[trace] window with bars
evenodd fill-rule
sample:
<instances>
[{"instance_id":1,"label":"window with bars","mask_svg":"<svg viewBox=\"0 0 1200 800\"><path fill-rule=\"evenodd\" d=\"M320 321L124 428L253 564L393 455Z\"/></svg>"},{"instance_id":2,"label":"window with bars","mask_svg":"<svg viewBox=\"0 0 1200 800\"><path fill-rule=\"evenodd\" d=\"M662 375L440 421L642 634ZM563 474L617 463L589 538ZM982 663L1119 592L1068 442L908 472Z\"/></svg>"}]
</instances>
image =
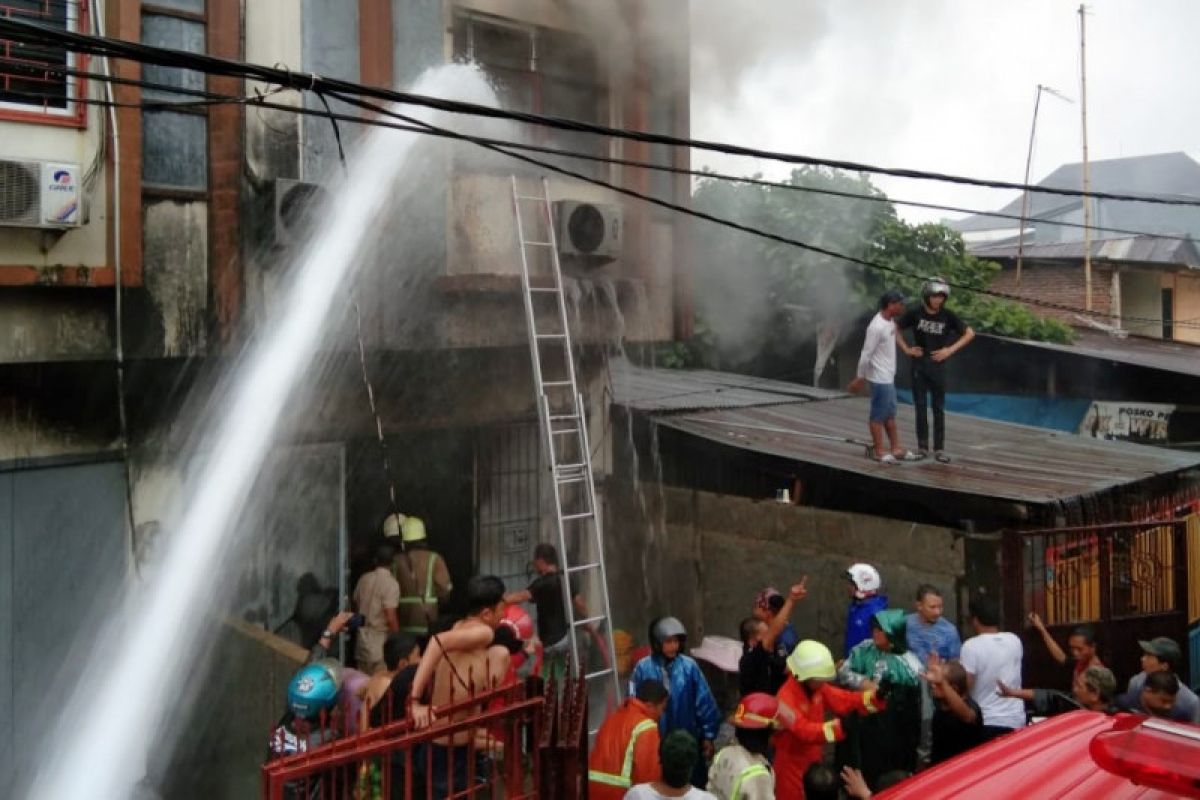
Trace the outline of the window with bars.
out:
<instances>
[{"instance_id":1,"label":"window with bars","mask_svg":"<svg viewBox=\"0 0 1200 800\"><path fill-rule=\"evenodd\" d=\"M35 45L0 39L0 118L44 118L48 121L82 122L82 104L75 102L81 83L63 70L77 66L77 56L64 48ZM86 0L0 0L0 17L72 31L79 30L86 15Z\"/></svg>"},{"instance_id":2,"label":"window with bars","mask_svg":"<svg viewBox=\"0 0 1200 800\"><path fill-rule=\"evenodd\" d=\"M461 13L455 17L453 31L455 61L476 63L486 72L496 91L501 105L510 110L543 114L599 124L608 123L608 91L594 47L582 36L473 13ZM600 156L607 155L604 139L592 135L537 128L534 134L538 142L556 148ZM594 177L603 175L606 169L602 163L572 159L563 163L574 170Z\"/></svg>"}]
</instances>

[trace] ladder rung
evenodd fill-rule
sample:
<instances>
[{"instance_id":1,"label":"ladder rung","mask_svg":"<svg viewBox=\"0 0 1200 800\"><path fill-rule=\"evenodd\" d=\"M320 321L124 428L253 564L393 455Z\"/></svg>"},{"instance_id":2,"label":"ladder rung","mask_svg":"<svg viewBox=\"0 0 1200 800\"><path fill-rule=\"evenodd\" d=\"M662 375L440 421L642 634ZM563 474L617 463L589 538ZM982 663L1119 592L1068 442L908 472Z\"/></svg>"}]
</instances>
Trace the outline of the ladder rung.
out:
<instances>
[{"instance_id":1,"label":"ladder rung","mask_svg":"<svg viewBox=\"0 0 1200 800\"><path fill-rule=\"evenodd\" d=\"M565 339L566 335L562 333L555 333L553 334L535 334L535 338L540 339Z\"/></svg>"},{"instance_id":2,"label":"ladder rung","mask_svg":"<svg viewBox=\"0 0 1200 800\"><path fill-rule=\"evenodd\" d=\"M552 387L568 387L572 385L572 381L566 380L568 381L543 381L542 383L543 387L551 386Z\"/></svg>"},{"instance_id":3,"label":"ladder rung","mask_svg":"<svg viewBox=\"0 0 1200 800\"><path fill-rule=\"evenodd\" d=\"M602 615L579 620L578 620L573 623L575 626L579 626L598 623L606 621L606 617Z\"/></svg>"},{"instance_id":4,"label":"ladder rung","mask_svg":"<svg viewBox=\"0 0 1200 800\"><path fill-rule=\"evenodd\" d=\"M593 517L592 511L579 513L566 515L564 515L560 518L564 521L571 521Z\"/></svg>"},{"instance_id":5,"label":"ladder rung","mask_svg":"<svg viewBox=\"0 0 1200 800\"><path fill-rule=\"evenodd\" d=\"M578 419L578 414L560 414L558 415L549 415L549 421L574 421ZM564 464L559 466L565 466Z\"/></svg>"},{"instance_id":6,"label":"ladder rung","mask_svg":"<svg viewBox=\"0 0 1200 800\"><path fill-rule=\"evenodd\" d=\"M551 432L552 435L561 435L578 434L580 430L579 428L565 428L567 429L553 430Z\"/></svg>"},{"instance_id":7,"label":"ladder rung","mask_svg":"<svg viewBox=\"0 0 1200 800\"><path fill-rule=\"evenodd\" d=\"M547 287L533 286L528 290L531 292L545 292L556 293L560 290L556 287Z\"/></svg>"},{"instance_id":8,"label":"ladder rung","mask_svg":"<svg viewBox=\"0 0 1200 800\"><path fill-rule=\"evenodd\" d=\"M546 198L540 195L522 195L518 194L514 195L516 199L520 200L533 201L538 201L545 202Z\"/></svg>"},{"instance_id":9,"label":"ladder rung","mask_svg":"<svg viewBox=\"0 0 1200 800\"><path fill-rule=\"evenodd\" d=\"M521 243L526 247L531 246L536 246L551 247L554 245L550 242L547 242L530 240L526 240Z\"/></svg>"},{"instance_id":10,"label":"ladder rung","mask_svg":"<svg viewBox=\"0 0 1200 800\"><path fill-rule=\"evenodd\" d=\"M556 472L560 473L569 472L574 472L584 470L586 464L580 463L575 463L571 464L562 464L556 465Z\"/></svg>"},{"instance_id":11,"label":"ladder rung","mask_svg":"<svg viewBox=\"0 0 1200 800\"><path fill-rule=\"evenodd\" d=\"M612 668L606 668L591 673L587 673L584 677L584 681L589 681L602 676L608 675L613 673Z\"/></svg>"},{"instance_id":12,"label":"ladder rung","mask_svg":"<svg viewBox=\"0 0 1200 800\"><path fill-rule=\"evenodd\" d=\"M586 475L581 474L573 477L556 477L556 483L561 484L578 483L586 481Z\"/></svg>"},{"instance_id":13,"label":"ladder rung","mask_svg":"<svg viewBox=\"0 0 1200 800\"><path fill-rule=\"evenodd\" d=\"M599 562L595 562L572 567L568 567L566 571L569 573L574 573L597 568L600 566Z\"/></svg>"}]
</instances>

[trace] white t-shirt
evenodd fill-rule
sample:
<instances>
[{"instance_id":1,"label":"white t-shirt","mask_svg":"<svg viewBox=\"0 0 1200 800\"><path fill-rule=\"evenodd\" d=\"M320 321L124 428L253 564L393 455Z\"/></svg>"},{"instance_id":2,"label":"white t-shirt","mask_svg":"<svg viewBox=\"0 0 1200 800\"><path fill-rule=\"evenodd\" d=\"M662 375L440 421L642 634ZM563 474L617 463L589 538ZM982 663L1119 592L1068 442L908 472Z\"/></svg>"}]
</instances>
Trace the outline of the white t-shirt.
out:
<instances>
[{"instance_id":1,"label":"white t-shirt","mask_svg":"<svg viewBox=\"0 0 1200 800\"><path fill-rule=\"evenodd\" d=\"M647 783L634 786L628 790L623 800L674 800L674 798L667 798L653 789L652 785ZM691 787L687 793L681 796L685 800L718 800L714 795L706 791Z\"/></svg>"},{"instance_id":2,"label":"white t-shirt","mask_svg":"<svg viewBox=\"0 0 1200 800\"><path fill-rule=\"evenodd\" d=\"M896 328L894 321L885 319L880 311L872 319L867 330L856 374L872 383L893 384L896 370L896 342L895 338Z\"/></svg>"},{"instance_id":3,"label":"white t-shirt","mask_svg":"<svg viewBox=\"0 0 1200 800\"><path fill-rule=\"evenodd\" d=\"M962 646L960 660L963 668L975 678L970 694L983 712L983 725L1010 728L1024 728L1026 719L1024 702L1018 698L1005 698L998 694L998 681L1011 688L1020 688L1023 647L1020 639L1012 633L1000 632L977 635L967 640Z\"/></svg>"}]
</instances>

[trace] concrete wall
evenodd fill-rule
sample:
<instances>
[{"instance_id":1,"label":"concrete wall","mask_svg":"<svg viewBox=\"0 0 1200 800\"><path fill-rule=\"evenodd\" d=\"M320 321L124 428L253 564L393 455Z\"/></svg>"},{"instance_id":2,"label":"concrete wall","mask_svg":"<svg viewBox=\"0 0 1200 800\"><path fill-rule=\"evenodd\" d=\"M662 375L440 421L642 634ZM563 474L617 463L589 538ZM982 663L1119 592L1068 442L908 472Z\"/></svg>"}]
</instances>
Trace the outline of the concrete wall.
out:
<instances>
[{"instance_id":1,"label":"concrete wall","mask_svg":"<svg viewBox=\"0 0 1200 800\"><path fill-rule=\"evenodd\" d=\"M1138 335L1158 338L1162 337L1162 322L1147 322L1133 321L1137 318L1157 320L1161 319L1162 305L1161 301L1162 275L1156 271L1126 270L1120 272L1122 328Z\"/></svg>"},{"instance_id":2,"label":"concrete wall","mask_svg":"<svg viewBox=\"0 0 1200 800\"><path fill-rule=\"evenodd\" d=\"M875 517L644 484L638 489L620 482L606 485L606 553L615 627L629 630L638 644L645 642L648 619L669 612L683 620L696 644L704 634L737 637L739 622L750 613L755 593L768 584L783 590L807 574L809 595L792 617L800 636L818 638L836 649L842 645L847 599L843 574L850 564L864 560L879 567L893 606L909 608L917 584L929 581L944 590L948 618L957 618L956 584L965 576L963 544L950 529L904 523Z\"/></svg>"}]
</instances>

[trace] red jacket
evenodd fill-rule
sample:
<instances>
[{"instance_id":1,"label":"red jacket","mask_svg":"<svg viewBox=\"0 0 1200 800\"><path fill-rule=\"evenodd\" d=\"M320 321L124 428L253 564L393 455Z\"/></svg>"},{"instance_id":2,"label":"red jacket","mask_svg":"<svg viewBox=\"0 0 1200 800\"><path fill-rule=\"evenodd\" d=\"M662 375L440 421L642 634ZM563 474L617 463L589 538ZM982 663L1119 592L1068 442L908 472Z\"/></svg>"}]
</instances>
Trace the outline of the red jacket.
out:
<instances>
[{"instance_id":1,"label":"red jacket","mask_svg":"<svg viewBox=\"0 0 1200 800\"><path fill-rule=\"evenodd\" d=\"M825 720L827 710L838 717L856 713L863 715L872 714L883 709L883 702L875 698L873 691L857 692L844 690L823 682L812 696L794 677L790 675L777 694L778 700L795 711L796 719L792 726L781 730L774 738L775 750L776 797L804 799L803 781L805 772L813 764L821 761L825 745L845 738L840 719Z\"/></svg>"},{"instance_id":2,"label":"red jacket","mask_svg":"<svg viewBox=\"0 0 1200 800\"><path fill-rule=\"evenodd\" d=\"M608 717L597 732L596 742L588 761L589 775L588 797L592 800L622 800L630 786L660 779L659 745L660 741L658 725L649 715L646 704L631 697L615 712ZM635 728L638 732L634 741Z\"/></svg>"}]
</instances>

